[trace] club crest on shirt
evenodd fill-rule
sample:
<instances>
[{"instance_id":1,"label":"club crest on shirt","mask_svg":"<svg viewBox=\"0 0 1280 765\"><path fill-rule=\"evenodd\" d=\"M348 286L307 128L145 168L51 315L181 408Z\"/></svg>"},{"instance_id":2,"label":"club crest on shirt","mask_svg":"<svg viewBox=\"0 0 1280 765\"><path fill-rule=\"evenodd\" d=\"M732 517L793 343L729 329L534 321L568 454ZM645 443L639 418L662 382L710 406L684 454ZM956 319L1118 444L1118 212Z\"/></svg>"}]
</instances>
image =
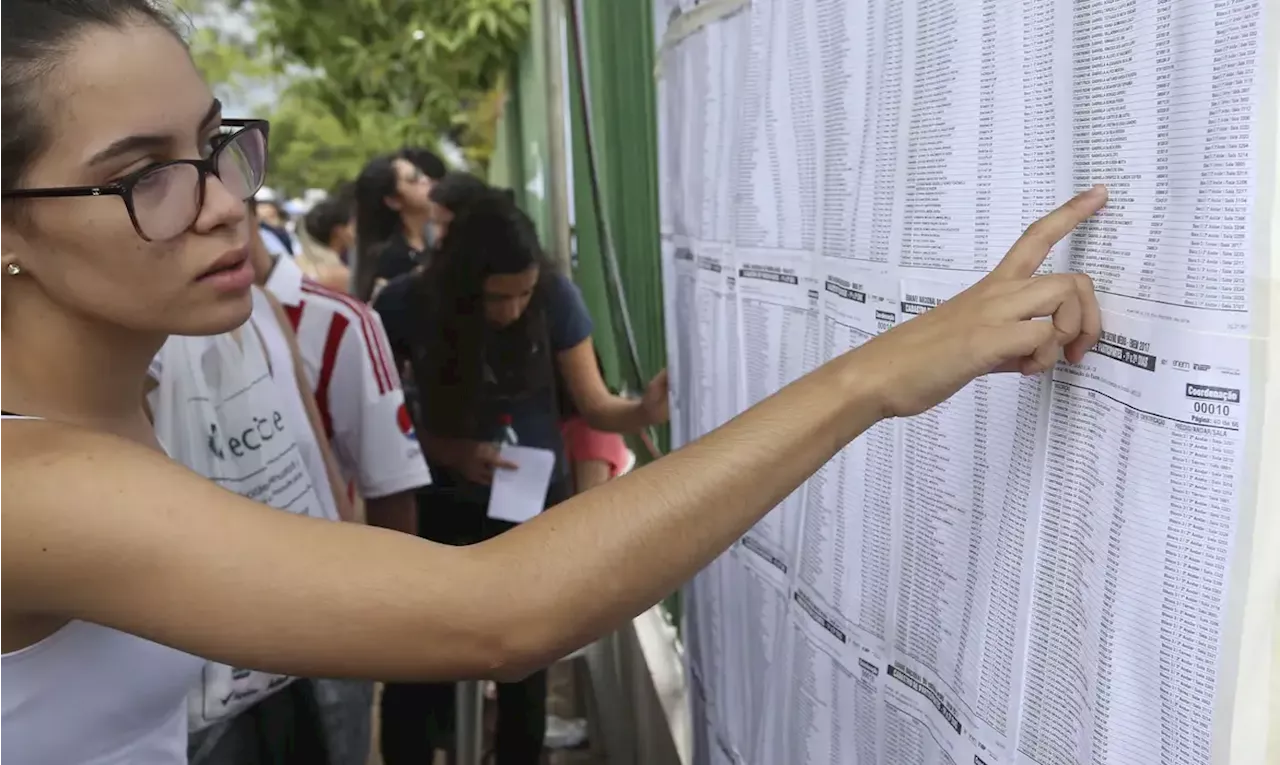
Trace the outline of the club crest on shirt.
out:
<instances>
[{"instance_id":1,"label":"club crest on shirt","mask_svg":"<svg viewBox=\"0 0 1280 765\"><path fill-rule=\"evenodd\" d=\"M396 411L397 424L401 432L407 439L414 440L416 439L412 420L408 412L406 404L401 403Z\"/></svg>"}]
</instances>

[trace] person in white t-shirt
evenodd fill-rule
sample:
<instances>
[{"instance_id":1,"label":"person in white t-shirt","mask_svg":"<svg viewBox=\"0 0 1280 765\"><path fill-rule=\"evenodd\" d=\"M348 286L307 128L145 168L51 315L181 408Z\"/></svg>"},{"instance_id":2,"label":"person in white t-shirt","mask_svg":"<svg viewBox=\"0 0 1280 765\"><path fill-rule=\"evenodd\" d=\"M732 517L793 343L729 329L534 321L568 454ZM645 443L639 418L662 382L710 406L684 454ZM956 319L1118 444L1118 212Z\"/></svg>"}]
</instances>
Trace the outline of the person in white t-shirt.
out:
<instances>
[{"instance_id":1,"label":"person in white t-shirt","mask_svg":"<svg viewBox=\"0 0 1280 765\"><path fill-rule=\"evenodd\" d=\"M289 422L297 443L297 447L319 499L319 516L329 520L353 520L354 514L346 497L340 473L322 424L323 415L317 404L307 379L303 376L300 356L285 314L263 288L253 287L253 309L249 322L259 338L280 400L286 411L282 414ZM166 371L162 363L163 353L152 359L147 384L148 406L154 405L157 385ZM168 344L183 343L195 346L207 345L209 341L207 337L174 335L169 338Z\"/></svg>"},{"instance_id":2,"label":"person in white t-shirt","mask_svg":"<svg viewBox=\"0 0 1280 765\"><path fill-rule=\"evenodd\" d=\"M388 341L378 314L360 301L324 287L306 277L294 259L273 254L264 246L267 236L251 237L250 257L259 283L279 302L296 337L302 368L314 394L324 435L330 440L344 480L351 482L364 502L368 523L414 535L417 530L416 490L430 484L431 477L408 411ZM358 681L312 680L332 765L365 765L372 736L372 683Z\"/></svg>"},{"instance_id":3,"label":"person in white t-shirt","mask_svg":"<svg viewBox=\"0 0 1280 765\"><path fill-rule=\"evenodd\" d=\"M346 493L341 473L324 426L324 411L315 398L306 376L302 356L286 314L266 290L255 286L252 291L253 309L250 322L260 335L272 369L298 382L296 387L290 386L286 405L293 409L293 416L312 427L303 430L298 445L313 482L320 489L321 499L333 520L355 521L355 514Z\"/></svg>"},{"instance_id":4,"label":"person in white t-shirt","mask_svg":"<svg viewBox=\"0 0 1280 765\"><path fill-rule=\"evenodd\" d=\"M353 513L321 420L321 412L312 395L288 318L263 288L253 287L253 308L247 328L261 340L261 352L275 382L275 392L318 501L316 517L333 521L353 521ZM313 705L312 692L319 701L320 690L305 683L291 683L272 692L238 715L193 731L187 753L193 765L253 765L262 751L268 751L277 743L266 739L287 737L298 754L297 765L307 765L322 752L327 752L331 765L349 765L356 757L340 760L333 744L325 740L329 726L307 713ZM176 374L161 363L162 351L152 362L150 373L152 389L147 402L155 409L156 387L165 374ZM349 688L343 697L357 696L356 709L371 704L371 689L344 683ZM167 342L190 344L199 349L210 343L210 338L173 335ZM369 741L369 723L360 726L361 714L356 711L355 715L355 737ZM204 696L205 689L198 686L194 692ZM261 238L252 249L262 249ZM219 375L217 370L206 370L206 374Z\"/></svg>"},{"instance_id":5,"label":"person in white t-shirt","mask_svg":"<svg viewBox=\"0 0 1280 765\"><path fill-rule=\"evenodd\" d=\"M300 372L292 339L281 331L281 321L265 291L254 287L254 308L248 327L258 341L253 352L260 352L273 385L275 399L286 422L318 500L313 511L305 514L328 520L349 520L352 516L350 504L334 481L338 474L336 464L320 425L320 416L309 387ZM154 411L164 374L182 374L181 368L171 370L163 361L174 346L184 345L192 356L205 355L204 372L215 379L221 372L208 366L220 357L210 355L207 348L212 342L211 337L174 335L151 361L146 384L146 403L150 411ZM201 473L196 466L187 465Z\"/></svg>"},{"instance_id":6,"label":"person in white t-shirt","mask_svg":"<svg viewBox=\"0 0 1280 765\"><path fill-rule=\"evenodd\" d=\"M251 256L258 282L280 303L296 336L303 368L315 396L324 433L331 442L343 478L355 484L358 495L364 499L369 524L416 534L415 490L431 484L431 477L408 412L392 353L379 315L363 302L324 287L307 278L292 259L274 256L264 247L252 247Z\"/></svg>"}]
</instances>

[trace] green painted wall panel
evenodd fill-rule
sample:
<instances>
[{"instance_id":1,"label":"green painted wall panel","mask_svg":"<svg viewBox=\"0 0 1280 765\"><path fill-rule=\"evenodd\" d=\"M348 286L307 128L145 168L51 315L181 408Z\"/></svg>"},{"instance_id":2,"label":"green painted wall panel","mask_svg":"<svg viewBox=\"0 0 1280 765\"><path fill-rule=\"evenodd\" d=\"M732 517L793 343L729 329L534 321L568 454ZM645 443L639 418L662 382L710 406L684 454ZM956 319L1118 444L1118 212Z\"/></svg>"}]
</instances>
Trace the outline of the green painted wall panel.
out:
<instances>
[{"instance_id":1,"label":"green painted wall panel","mask_svg":"<svg viewBox=\"0 0 1280 765\"><path fill-rule=\"evenodd\" d=\"M571 113L569 144L572 152L574 217L574 235L577 254L574 277L583 294L595 324L593 339L604 368L606 380L612 388L618 389L622 382L619 352L615 327L615 313L607 287L599 231L599 221L592 192L581 97L582 84L573 60L575 40L569 38L569 79L566 99Z\"/></svg>"},{"instance_id":2,"label":"green painted wall panel","mask_svg":"<svg viewBox=\"0 0 1280 765\"><path fill-rule=\"evenodd\" d=\"M659 230L656 90L653 78L655 55L651 0L624 2L596 2L585 0L578 5L582 18L588 87L604 209L610 224L620 272L635 335L641 369L631 369L620 320L613 322L624 374L634 390L666 364ZM668 614L678 627L682 613L678 591L664 602ZM580 199L590 192L577 172L575 195ZM660 448L668 448L669 438L665 428L659 434ZM580 258L585 264L589 253L580 245ZM634 448L644 461L644 451L634 444Z\"/></svg>"},{"instance_id":3,"label":"green painted wall panel","mask_svg":"<svg viewBox=\"0 0 1280 765\"><path fill-rule=\"evenodd\" d=\"M634 384L643 383L665 365L657 194L657 141L655 115L654 53L651 4L646 0L625 3L589 2L580 3L585 40L587 74L604 199L639 352L641 369L637 372L624 365Z\"/></svg>"}]
</instances>

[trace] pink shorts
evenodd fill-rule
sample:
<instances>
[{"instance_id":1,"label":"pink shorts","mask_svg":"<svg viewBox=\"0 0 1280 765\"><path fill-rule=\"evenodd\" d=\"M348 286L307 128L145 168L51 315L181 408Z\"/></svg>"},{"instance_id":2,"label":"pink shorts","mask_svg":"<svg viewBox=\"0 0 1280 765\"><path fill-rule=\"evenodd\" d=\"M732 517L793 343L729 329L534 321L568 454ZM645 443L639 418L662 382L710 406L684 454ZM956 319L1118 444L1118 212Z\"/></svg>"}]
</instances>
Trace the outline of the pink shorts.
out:
<instances>
[{"instance_id":1,"label":"pink shorts","mask_svg":"<svg viewBox=\"0 0 1280 765\"><path fill-rule=\"evenodd\" d=\"M566 455L570 462L591 461L604 461L610 465L610 476L615 478L628 462L627 448L621 435L592 430L581 417L574 417L562 423L562 435L565 443Z\"/></svg>"}]
</instances>

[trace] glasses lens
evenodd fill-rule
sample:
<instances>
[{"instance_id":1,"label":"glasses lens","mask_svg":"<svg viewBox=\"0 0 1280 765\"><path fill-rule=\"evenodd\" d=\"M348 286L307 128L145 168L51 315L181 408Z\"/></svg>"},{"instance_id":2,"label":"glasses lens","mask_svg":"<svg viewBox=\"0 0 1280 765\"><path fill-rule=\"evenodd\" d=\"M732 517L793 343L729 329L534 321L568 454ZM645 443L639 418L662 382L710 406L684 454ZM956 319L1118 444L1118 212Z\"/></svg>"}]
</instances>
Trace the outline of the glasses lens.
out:
<instances>
[{"instance_id":1,"label":"glasses lens","mask_svg":"<svg viewBox=\"0 0 1280 765\"><path fill-rule=\"evenodd\" d=\"M259 190L264 180L266 161L266 135L259 125L241 130L232 135L228 142L218 149L215 163L217 174L228 191L239 199L247 201Z\"/></svg>"},{"instance_id":2,"label":"glasses lens","mask_svg":"<svg viewBox=\"0 0 1280 765\"><path fill-rule=\"evenodd\" d=\"M134 212L140 230L149 240L164 240L177 236L192 225L199 213L199 171L191 164L173 164L159 167L137 179L132 189Z\"/></svg>"}]
</instances>

